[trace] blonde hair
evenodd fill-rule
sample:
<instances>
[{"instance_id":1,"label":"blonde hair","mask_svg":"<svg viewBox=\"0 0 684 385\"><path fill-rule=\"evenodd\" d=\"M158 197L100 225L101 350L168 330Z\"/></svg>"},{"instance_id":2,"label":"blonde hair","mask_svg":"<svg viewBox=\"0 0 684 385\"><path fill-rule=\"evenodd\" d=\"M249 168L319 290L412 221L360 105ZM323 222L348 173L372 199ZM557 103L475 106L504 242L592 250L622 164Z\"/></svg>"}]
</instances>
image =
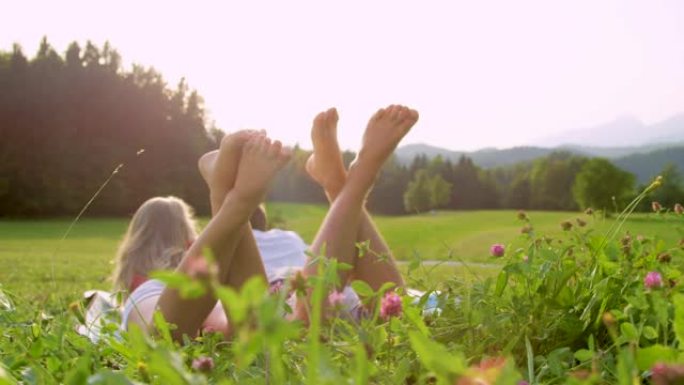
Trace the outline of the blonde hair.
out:
<instances>
[{"instance_id":1,"label":"blonde hair","mask_svg":"<svg viewBox=\"0 0 684 385\"><path fill-rule=\"evenodd\" d=\"M128 290L135 274L145 275L154 270L175 268L180 262L187 247L197 236L196 225L192 208L182 200L173 196L152 198L143 203L133 216L116 255L114 272L111 278L113 282L115 290Z\"/></svg>"}]
</instances>

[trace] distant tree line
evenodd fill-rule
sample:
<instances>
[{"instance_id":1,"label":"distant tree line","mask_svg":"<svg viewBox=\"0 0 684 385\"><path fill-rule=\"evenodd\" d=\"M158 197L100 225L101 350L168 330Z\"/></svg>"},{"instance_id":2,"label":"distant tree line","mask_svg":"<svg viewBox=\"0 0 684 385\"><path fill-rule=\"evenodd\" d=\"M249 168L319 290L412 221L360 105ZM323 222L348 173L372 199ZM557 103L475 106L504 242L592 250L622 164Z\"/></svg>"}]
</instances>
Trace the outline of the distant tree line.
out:
<instances>
[{"instance_id":1,"label":"distant tree line","mask_svg":"<svg viewBox=\"0 0 684 385\"><path fill-rule=\"evenodd\" d=\"M128 72L122 68L120 55L106 43L100 48L88 41L84 48L73 42L61 56L44 38L35 57L28 59L17 44L10 52L0 52L0 211L3 217L58 216L75 215L109 177L117 171L89 209L88 215L128 215L145 200L156 195L176 195L186 200L201 214L208 214L207 190L195 166L201 154L216 147L223 132L206 124L202 98L183 81L171 89L154 69L135 66ZM578 210L589 207L611 211L622 209L645 186L635 186L635 177L601 158L590 159L564 152L557 152L536 160L500 168L482 169L464 155L457 162L417 155L409 165L392 158L385 164L368 199L368 206L374 212L397 215L439 209L469 210L496 209ZM295 146L293 159L277 177L268 199L279 201L325 203L325 194L306 174L304 168L309 152ZM651 200L657 200L665 208L684 201L684 183L678 169L672 165L662 171L664 183L639 209L648 211ZM347 165L354 157L353 153L345 152L343 157Z\"/></svg>"},{"instance_id":2,"label":"distant tree line","mask_svg":"<svg viewBox=\"0 0 684 385\"><path fill-rule=\"evenodd\" d=\"M636 186L634 175L617 167L605 158L589 158L565 152L554 152L545 157L511 166L488 169L477 167L470 158L463 156L455 163L438 156L431 158L418 154L409 165L402 165L394 157L385 164L368 199L368 207L375 212L394 215L423 212L435 209L466 210L491 209L522 209L571 211L590 208L611 213L622 210L646 185ZM271 192L272 200L321 203L325 202L325 197L317 186L306 175L304 167L308 152L297 149L294 162L279 176ZM642 202L638 209L642 211L651 210L651 201L658 201L663 207L672 209L675 204L684 202L684 181L675 165L668 165L662 171L663 185ZM344 159L351 160L355 154L347 153Z\"/></svg>"}]
</instances>

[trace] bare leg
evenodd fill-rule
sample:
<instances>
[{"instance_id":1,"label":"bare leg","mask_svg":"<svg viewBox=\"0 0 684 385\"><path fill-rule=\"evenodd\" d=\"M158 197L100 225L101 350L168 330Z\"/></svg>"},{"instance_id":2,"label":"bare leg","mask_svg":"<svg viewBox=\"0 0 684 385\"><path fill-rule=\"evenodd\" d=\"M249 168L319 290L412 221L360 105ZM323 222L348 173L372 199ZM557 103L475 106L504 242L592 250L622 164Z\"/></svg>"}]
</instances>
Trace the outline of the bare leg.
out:
<instances>
[{"instance_id":1,"label":"bare leg","mask_svg":"<svg viewBox=\"0 0 684 385\"><path fill-rule=\"evenodd\" d=\"M314 120L312 131L313 153L307 161L306 168L309 175L323 187L330 202L334 202L346 182L347 174L343 164L336 133L338 117L336 109L329 109L328 111L318 114ZM392 256L389 248L364 207L362 210L360 223L357 231L356 242L369 242L368 253L360 258L357 254L354 260L352 275L354 279L362 280L369 284L376 291L386 282L392 282L400 287L405 284Z\"/></svg>"},{"instance_id":2,"label":"bare leg","mask_svg":"<svg viewBox=\"0 0 684 385\"><path fill-rule=\"evenodd\" d=\"M201 157L198 163L199 170L209 187L212 211L212 215L216 214L227 194L234 186L243 146L248 140L257 135L261 135L265 133L252 130L244 130L225 136L221 142L221 150L208 153ZM250 277L261 276L266 280L265 270L248 220L240 230L241 235L235 247L233 260L223 283L239 289ZM274 142L274 146L281 147L280 142Z\"/></svg>"},{"instance_id":3,"label":"bare leg","mask_svg":"<svg viewBox=\"0 0 684 385\"><path fill-rule=\"evenodd\" d=\"M216 214L186 253L177 270L198 278L206 278L207 270L206 260L201 255L206 247L212 252L217 261L220 277L226 277L233 260L233 253L239 240L243 238L242 229L253 211L262 199L268 184L279 168L283 166L289 157L289 153L283 151L280 143L274 144L261 135L250 139L244 146L234 188L228 192ZM166 288L159 299L158 306L167 321L178 326L173 332L174 338L179 339L185 334L192 335L196 334L217 300L209 294L197 299L183 299L177 291L171 288Z\"/></svg>"},{"instance_id":4,"label":"bare leg","mask_svg":"<svg viewBox=\"0 0 684 385\"><path fill-rule=\"evenodd\" d=\"M333 202L311 246L311 250L314 255L319 255L325 248L325 256L353 266L355 260L355 245L362 218L365 200L377 174L385 161L391 154L399 142L417 120L418 116L417 112L401 106L392 106L382 109L372 117L364 134L361 148L354 163L350 167L346 182ZM307 264L303 273L308 276L314 275L318 272L315 264ZM306 319L306 314L303 305L298 303L297 317ZM342 282L347 280L346 274L341 274Z\"/></svg>"}]
</instances>

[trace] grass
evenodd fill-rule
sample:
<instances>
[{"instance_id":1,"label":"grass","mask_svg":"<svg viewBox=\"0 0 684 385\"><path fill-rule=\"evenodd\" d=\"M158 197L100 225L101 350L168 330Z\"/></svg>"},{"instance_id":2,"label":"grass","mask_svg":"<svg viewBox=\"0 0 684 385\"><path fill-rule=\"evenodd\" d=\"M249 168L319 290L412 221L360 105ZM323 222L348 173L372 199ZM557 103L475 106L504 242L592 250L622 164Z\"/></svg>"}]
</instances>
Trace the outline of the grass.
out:
<instances>
[{"instance_id":1,"label":"grass","mask_svg":"<svg viewBox=\"0 0 684 385\"><path fill-rule=\"evenodd\" d=\"M65 240L61 240L71 220L12 221L0 221L0 282L5 288L26 299L43 301L55 296L74 298L85 290L93 288L108 289L107 278L111 271L111 261L127 225L127 219L86 219L79 221ZM455 277L468 280L495 274L498 270L496 265L499 261L489 256L489 246L494 243L502 243L515 249L525 243L519 232L521 225L514 211L469 211L465 212L448 212L400 217L376 217L377 224L391 246L397 259L407 261L417 255L426 260L450 260L477 263L467 268L452 264L421 267L409 280L412 286L421 287L429 274L432 281ZM312 240L325 214L326 207L321 206L277 203L268 205L269 215L275 219L285 219L283 226L296 231L308 242ZM629 218L620 234L629 231L634 235L657 236L668 244L676 244L683 237L684 218L649 214L638 214ZM554 238L561 234L560 222L580 217L594 225L597 231L606 232L614 221L570 212L528 212L536 231ZM407 264L401 267L406 271Z\"/></svg>"},{"instance_id":2,"label":"grass","mask_svg":"<svg viewBox=\"0 0 684 385\"><path fill-rule=\"evenodd\" d=\"M517 211L439 211L429 214L395 217L379 216L374 219L391 247L396 258L400 260L410 260L415 254L426 260L436 260L461 259L468 262L489 263L497 263L489 255L489 246L495 243L502 243L515 248L522 246L526 242L519 232L524 223L517 219ZM628 231L633 235L658 236L669 244L675 244L684 237L684 217L665 216L653 214L633 214L622 228L621 235ZM326 212L326 207L320 206L276 203L268 206L269 214L277 218L285 218L284 227L297 231L307 241L311 241ZM536 233L552 238L556 238L562 235L561 222L570 220L576 226L576 217L585 221L597 231L602 233L607 232L614 222L610 219L573 212L533 212L526 213L531 219Z\"/></svg>"},{"instance_id":3,"label":"grass","mask_svg":"<svg viewBox=\"0 0 684 385\"><path fill-rule=\"evenodd\" d=\"M99 288L104 289L110 286L106 280L112 269L110 262L114 257L118 243L127 225L126 219L84 219L78 222L67 239L60 241L69 225L70 220L12 221L0 221L0 283L15 294L28 299L40 301L46 300L55 295L67 294L74 296L89 288Z\"/></svg>"}]
</instances>

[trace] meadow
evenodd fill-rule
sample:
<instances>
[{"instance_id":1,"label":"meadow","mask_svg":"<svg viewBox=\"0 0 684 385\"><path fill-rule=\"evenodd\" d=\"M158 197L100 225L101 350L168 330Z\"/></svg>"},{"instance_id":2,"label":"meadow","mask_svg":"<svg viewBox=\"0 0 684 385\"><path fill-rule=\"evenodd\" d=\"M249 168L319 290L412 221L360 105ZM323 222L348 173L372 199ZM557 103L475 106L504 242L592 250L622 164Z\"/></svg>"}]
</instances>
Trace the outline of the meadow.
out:
<instances>
[{"instance_id":1,"label":"meadow","mask_svg":"<svg viewBox=\"0 0 684 385\"><path fill-rule=\"evenodd\" d=\"M170 326L160 317L154 317L155 337L143 335L137 328L121 333L116 322L104 326L96 343L76 334L75 327L84 323L84 302L74 300L87 288L108 288L107 278L118 242L127 226L126 219L83 219L64 237L71 220L0 221L0 384L243 384L378 384L511 385L550 384L593 385L619 383L679 384L684 378L684 300L682 277L684 216L671 213L631 215L624 223L598 216L567 212L527 212L528 223L515 211L476 211L468 212L440 212L402 217L377 217L377 223L400 260L410 285L429 291L418 298L383 288L375 292L358 281L351 283L366 305L368 314L358 319L320 317L325 296L333 290L336 263L321 263L322 274L303 283L312 293L310 324L286 321L282 316L286 294L267 295L264 282L250 280L239 293L214 281L210 288L229 310L234 338L223 342L218 334L204 334L179 344L171 339ZM273 203L269 208L273 221L311 240L325 212L325 207ZM490 256L490 245L502 243L507 251L497 258ZM177 286L194 284L175 277ZM534 231L520 232L523 225L531 225ZM427 311L428 301L438 306Z\"/></svg>"},{"instance_id":2,"label":"meadow","mask_svg":"<svg viewBox=\"0 0 684 385\"><path fill-rule=\"evenodd\" d=\"M111 262L127 225L127 218L103 219L84 218L78 221L63 240L71 222L70 218L33 221L8 220L0 221L0 284L18 296L40 301L62 297L74 298L87 289L109 289L108 276L112 269ZM468 279L489 277L498 272L501 261L491 256L488 250L492 244L501 243L512 249L522 248L528 240L520 231L524 223L519 219L516 211L438 211L431 213L398 217L386 216L374 217L398 261L430 261L415 272L409 280L414 286L422 287L426 278L439 281L455 275ZM284 203L272 203L266 208L275 226L296 231L308 242L312 240L326 212L326 206ZM636 235L656 236L667 244L674 244L684 237L684 221L677 217L652 214L640 214L629 217L621 232ZM582 220L597 233L607 232L615 221L596 215L568 212L528 212L534 231L551 239L562 236L561 222L570 221L578 230L577 217ZM207 218L200 218L200 225L206 222Z\"/></svg>"}]
</instances>

